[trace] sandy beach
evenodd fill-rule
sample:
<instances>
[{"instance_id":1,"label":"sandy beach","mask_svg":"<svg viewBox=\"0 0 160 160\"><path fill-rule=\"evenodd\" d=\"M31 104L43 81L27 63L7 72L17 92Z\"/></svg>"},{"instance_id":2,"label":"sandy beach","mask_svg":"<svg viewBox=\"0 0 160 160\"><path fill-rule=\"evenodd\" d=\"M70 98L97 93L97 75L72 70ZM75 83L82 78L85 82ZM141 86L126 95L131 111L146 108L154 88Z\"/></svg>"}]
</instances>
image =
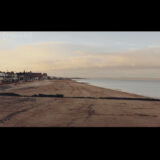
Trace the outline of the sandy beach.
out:
<instances>
[{"instance_id":1,"label":"sandy beach","mask_svg":"<svg viewBox=\"0 0 160 160\"><path fill-rule=\"evenodd\" d=\"M132 98L148 98L141 96L137 95L109 89L106 89L86 84L87 83L81 83L71 80L46 80L42 81L26 82L15 84L0 85L0 91L4 93L14 93L26 96L24 97L0 96L0 127L160 127L160 101L129 100L123 99L125 100L117 99L119 100L109 99L98 99L100 97L109 97ZM68 98L30 97L35 94L62 94ZM97 99L83 98L73 98L75 97L93 97L97 98Z\"/></svg>"}]
</instances>

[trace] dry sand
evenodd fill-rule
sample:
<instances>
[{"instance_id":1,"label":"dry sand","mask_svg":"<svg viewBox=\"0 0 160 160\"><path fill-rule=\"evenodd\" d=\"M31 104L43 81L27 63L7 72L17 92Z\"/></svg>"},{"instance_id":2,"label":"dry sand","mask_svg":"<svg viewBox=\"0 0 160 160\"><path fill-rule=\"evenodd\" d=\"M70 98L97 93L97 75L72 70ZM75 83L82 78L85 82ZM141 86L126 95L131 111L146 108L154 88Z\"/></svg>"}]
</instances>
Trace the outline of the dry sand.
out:
<instances>
[{"instance_id":1,"label":"dry sand","mask_svg":"<svg viewBox=\"0 0 160 160\"><path fill-rule=\"evenodd\" d=\"M127 100L119 100L97 99L89 99L67 98L53 98L31 97L18 97L0 96L0 126L3 127L143 127L160 126L160 101ZM116 91L93 86L84 83L80 83L70 80L46 80L44 81L39 81L8 85L7 87L3 86L4 87L0 86L3 90L3 92L12 92L20 94L29 96L40 93L45 94L64 94L65 97L85 96L94 97L119 97L142 98L144 97L119 91Z\"/></svg>"}]
</instances>

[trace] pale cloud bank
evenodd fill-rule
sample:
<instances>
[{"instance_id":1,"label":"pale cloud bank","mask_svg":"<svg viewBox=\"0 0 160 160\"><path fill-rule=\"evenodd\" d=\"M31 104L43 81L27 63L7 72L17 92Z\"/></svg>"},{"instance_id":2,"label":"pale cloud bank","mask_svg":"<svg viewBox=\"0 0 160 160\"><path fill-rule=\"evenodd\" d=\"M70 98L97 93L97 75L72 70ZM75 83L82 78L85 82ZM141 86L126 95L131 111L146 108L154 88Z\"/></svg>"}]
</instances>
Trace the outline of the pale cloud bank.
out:
<instances>
[{"instance_id":1,"label":"pale cloud bank","mask_svg":"<svg viewBox=\"0 0 160 160\"><path fill-rule=\"evenodd\" d=\"M123 52L108 52L104 50L103 52L97 48L92 46L69 44L62 42L42 42L38 43L29 45L23 45L16 48L0 49L0 69L5 71L8 70L14 70L18 71L29 70L46 72L50 72L56 70L75 70L95 68L98 69L119 69L117 70L124 69L160 69L160 47L150 47L142 50L131 50Z\"/></svg>"}]
</instances>

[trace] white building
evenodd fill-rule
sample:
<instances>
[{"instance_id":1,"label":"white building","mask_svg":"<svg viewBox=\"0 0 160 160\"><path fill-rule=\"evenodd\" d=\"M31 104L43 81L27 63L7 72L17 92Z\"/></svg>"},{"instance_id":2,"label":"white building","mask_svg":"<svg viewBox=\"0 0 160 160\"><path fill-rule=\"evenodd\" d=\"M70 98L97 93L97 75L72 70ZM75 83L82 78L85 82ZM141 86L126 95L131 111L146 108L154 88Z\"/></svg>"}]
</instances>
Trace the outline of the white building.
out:
<instances>
[{"instance_id":1,"label":"white building","mask_svg":"<svg viewBox=\"0 0 160 160\"><path fill-rule=\"evenodd\" d=\"M18 80L18 78L17 74L16 74L13 72L7 72L5 76L5 77L4 81L9 82L14 82L14 81Z\"/></svg>"},{"instance_id":2,"label":"white building","mask_svg":"<svg viewBox=\"0 0 160 160\"><path fill-rule=\"evenodd\" d=\"M1 72L0 73L0 82L4 80L5 78L5 73Z\"/></svg>"}]
</instances>

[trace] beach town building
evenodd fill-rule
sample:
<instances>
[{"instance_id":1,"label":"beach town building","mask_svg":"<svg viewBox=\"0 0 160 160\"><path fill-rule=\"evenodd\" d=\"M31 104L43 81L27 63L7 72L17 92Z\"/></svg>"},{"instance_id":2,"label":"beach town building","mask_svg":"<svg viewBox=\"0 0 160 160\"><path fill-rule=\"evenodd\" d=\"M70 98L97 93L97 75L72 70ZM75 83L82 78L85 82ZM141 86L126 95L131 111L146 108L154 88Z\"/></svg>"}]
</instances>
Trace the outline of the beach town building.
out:
<instances>
[{"instance_id":1,"label":"beach town building","mask_svg":"<svg viewBox=\"0 0 160 160\"><path fill-rule=\"evenodd\" d=\"M43 78L43 77L42 73L33 73L33 78L34 76L35 80L42 80Z\"/></svg>"},{"instance_id":2,"label":"beach town building","mask_svg":"<svg viewBox=\"0 0 160 160\"><path fill-rule=\"evenodd\" d=\"M18 81L23 80L24 80L24 73L23 72L19 72L18 74L17 72Z\"/></svg>"},{"instance_id":3,"label":"beach town building","mask_svg":"<svg viewBox=\"0 0 160 160\"><path fill-rule=\"evenodd\" d=\"M30 81L34 80L32 76L31 77L31 72L24 72L26 71L17 73L18 77L18 80L21 81Z\"/></svg>"},{"instance_id":4,"label":"beach town building","mask_svg":"<svg viewBox=\"0 0 160 160\"><path fill-rule=\"evenodd\" d=\"M5 78L5 73L4 72L0 72L0 83L2 83Z\"/></svg>"},{"instance_id":5,"label":"beach town building","mask_svg":"<svg viewBox=\"0 0 160 160\"><path fill-rule=\"evenodd\" d=\"M21 72L16 74L18 75L18 80L28 81L41 80L47 79L47 74L45 73L46 74L39 73L25 72Z\"/></svg>"},{"instance_id":6,"label":"beach town building","mask_svg":"<svg viewBox=\"0 0 160 160\"><path fill-rule=\"evenodd\" d=\"M18 77L16 73L12 72L6 72L5 75L5 79L4 77L3 81L8 82L14 82L18 81Z\"/></svg>"},{"instance_id":7,"label":"beach town building","mask_svg":"<svg viewBox=\"0 0 160 160\"><path fill-rule=\"evenodd\" d=\"M47 73L43 73L43 79L48 79L48 77Z\"/></svg>"},{"instance_id":8,"label":"beach town building","mask_svg":"<svg viewBox=\"0 0 160 160\"><path fill-rule=\"evenodd\" d=\"M15 82L20 81L24 81L28 82L26 81L42 80L48 79L48 77L47 73L42 73L44 74L40 73L32 73L31 71L29 72L24 72L26 71L17 73L11 72L5 72L7 73L3 72L0 72L0 83L5 82Z\"/></svg>"},{"instance_id":9,"label":"beach town building","mask_svg":"<svg viewBox=\"0 0 160 160\"><path fill-rule=\"evenodd\" d=\"M43 78L43 77L42 73L29 73L25 76L28 77L32 80L42 80Z\"/></svg>"}]
</instances>

